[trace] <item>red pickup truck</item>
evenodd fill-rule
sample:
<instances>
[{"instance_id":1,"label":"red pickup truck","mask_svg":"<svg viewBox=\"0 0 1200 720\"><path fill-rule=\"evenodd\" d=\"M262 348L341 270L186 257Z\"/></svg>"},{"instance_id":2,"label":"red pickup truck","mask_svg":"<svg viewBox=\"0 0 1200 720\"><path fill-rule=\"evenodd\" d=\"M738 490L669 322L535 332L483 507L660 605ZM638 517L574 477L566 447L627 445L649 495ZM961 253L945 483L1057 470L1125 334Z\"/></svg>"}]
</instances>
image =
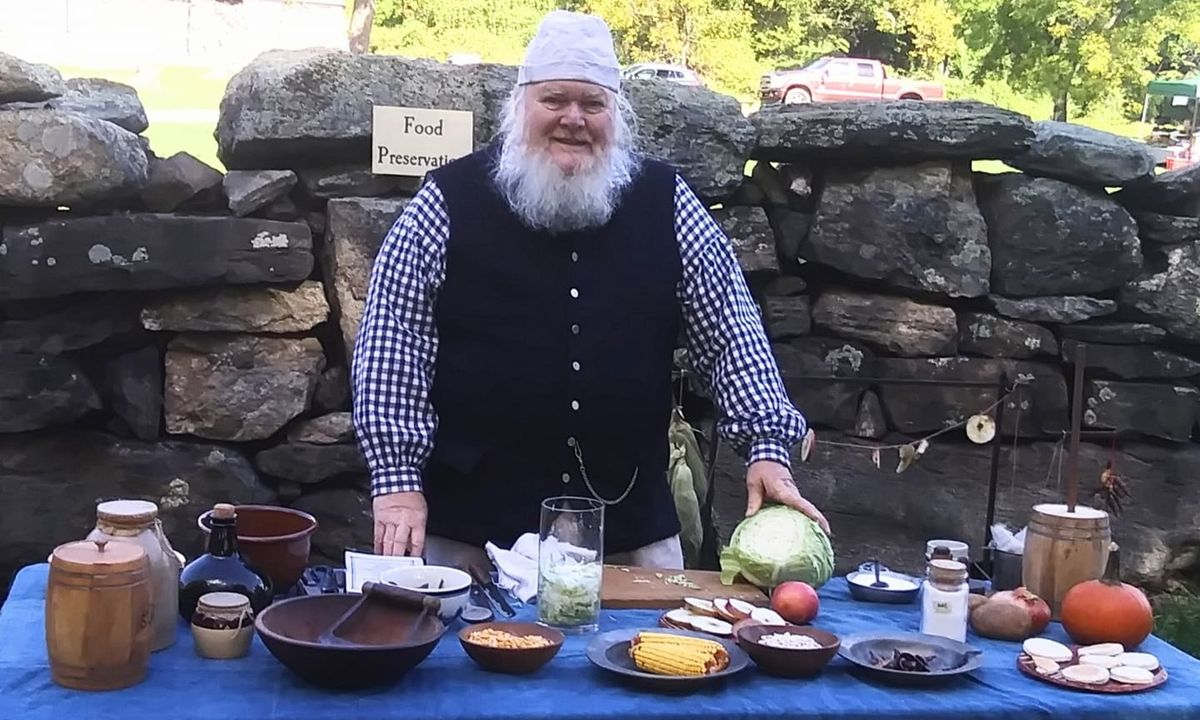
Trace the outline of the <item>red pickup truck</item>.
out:
<instances>
[{"instance_id":1,"label":"red pickup truck","mask_svg":"<svg viewBox=\"0 0 1200 720\"><path fill-rule=\"evenodd\" d=\"M763 104L776 103L794 104L816 102L832 102L852 100L890 100L894 99L935 100L944 99L944 87L939 83L889 77L885 68L878 61L851 57L823 57L804 67L778 70L763 76L760 82L760 97Z\"/></svg>"}]
</instances>

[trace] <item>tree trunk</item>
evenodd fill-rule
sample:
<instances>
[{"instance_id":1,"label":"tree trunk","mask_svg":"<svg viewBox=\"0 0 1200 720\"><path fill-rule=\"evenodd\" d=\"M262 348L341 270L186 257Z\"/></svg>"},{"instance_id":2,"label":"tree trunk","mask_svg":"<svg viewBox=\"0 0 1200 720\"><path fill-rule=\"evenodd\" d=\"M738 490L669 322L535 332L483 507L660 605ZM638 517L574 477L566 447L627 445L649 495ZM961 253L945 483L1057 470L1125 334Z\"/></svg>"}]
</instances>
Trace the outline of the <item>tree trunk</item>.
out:
<instances>
[{"instance_id":1,"label":"tree trunk","mask_svg":"<svg viewBox=\"0 0 1200 720\"><path fill-rule=\"evenodd\" d=\"M354 0L353 10L348 33L349 39L349 48L352 53L361 54L369 52L370 48L370 37L375 11L375 0Z\"/></svg>"},{"instance_id":2,"label":"tree trunk","mask_svg":"<svg viewBox=\"0 0 1200 720\"><path fill-rule=\"evenodd\" d=\"M1068 91L1063 89L1054 100L1053 121L1067 122L1068 104Z\"/></svg>"}]
</instances>

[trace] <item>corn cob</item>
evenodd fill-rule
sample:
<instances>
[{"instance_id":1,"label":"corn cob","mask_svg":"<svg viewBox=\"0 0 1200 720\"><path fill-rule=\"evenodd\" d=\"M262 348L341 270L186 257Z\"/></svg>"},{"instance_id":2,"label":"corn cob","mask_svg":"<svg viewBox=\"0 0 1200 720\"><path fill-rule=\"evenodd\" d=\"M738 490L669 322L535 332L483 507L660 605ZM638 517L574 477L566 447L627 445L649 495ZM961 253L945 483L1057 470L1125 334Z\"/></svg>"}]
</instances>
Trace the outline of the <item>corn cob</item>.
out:
<instances>
[{"instance_id":1,"label":"corn cob","mask_svg":"<svg viewBox=\"0 0 1200 720\"><path fill-rule=\"evenodd\" d=\"M640 646L632 649L631 653L638 668L646 672L664 675L686 676L695 676L708 674L713 659L708 655L676 653L666 649L648 646Z\"/></svg>"},{"instance_id":2,"label":"corn cob","mask_svg":"<svg viewBox=\"0 0 1200 720\"><path fill-rule=\"evenodd\" d=\"M665 633L641 632L633 639L629 652L639 669L657 674L674 675L701 675L722 669L729 663L728 654L720 643L709 640Z\"/></svg>"},{"instance_id":3,"label":"corn cob","mask_svg":"<svg viewBox=\"0 0 1200 720\"><path fill-rule=\"evenodd\" d=\"M673 646L702 649L711 652L722 651L723 647L717 642L702 638L665 633L642 631L633 640L633 645L646 644Z\"/></svg>"}]
</instances>

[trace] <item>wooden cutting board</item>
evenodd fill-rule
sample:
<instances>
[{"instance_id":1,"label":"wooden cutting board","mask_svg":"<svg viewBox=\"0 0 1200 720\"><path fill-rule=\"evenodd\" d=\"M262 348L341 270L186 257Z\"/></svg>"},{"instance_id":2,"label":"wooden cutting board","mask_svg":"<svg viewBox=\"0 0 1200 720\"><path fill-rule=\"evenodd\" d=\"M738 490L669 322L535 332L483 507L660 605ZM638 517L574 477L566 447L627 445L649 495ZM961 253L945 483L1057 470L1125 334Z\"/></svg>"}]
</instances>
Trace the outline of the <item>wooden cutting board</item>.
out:
<instances>
[{"instance_id":1,"label":"wooden cutting board","mask_svg":"<svg viewBox=\"0 0 1200 720\"><path fill-rule=\"evenodd\" d=\"M756 586L740 581L728 586L721 583L719 572L696 570L667 570L648 568L606 565L604 569L601 594L602 607L618 609L669 609L683 606L683 598L694 597L707 599L724 598L737 598L764 607L768 605L769 597ZM666 578L676 578L682 575L696 587L666 582Z\"/></svg>"}]
</instances>

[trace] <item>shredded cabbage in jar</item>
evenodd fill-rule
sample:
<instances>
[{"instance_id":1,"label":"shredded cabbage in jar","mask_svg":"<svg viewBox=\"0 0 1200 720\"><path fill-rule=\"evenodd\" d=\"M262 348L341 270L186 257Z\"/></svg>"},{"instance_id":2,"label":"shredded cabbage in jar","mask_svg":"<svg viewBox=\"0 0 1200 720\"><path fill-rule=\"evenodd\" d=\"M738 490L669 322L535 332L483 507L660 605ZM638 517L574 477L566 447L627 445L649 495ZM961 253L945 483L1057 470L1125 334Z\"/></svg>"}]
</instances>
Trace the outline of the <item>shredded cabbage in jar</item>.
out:
<instances>
[{"instance_id":1,"label":"shredded cabbage in jar","mask_svg":"<svg viewBox=\"0 0 1200 720\"><path fill-rule=\"evenodd\" d=\"M549 624L563 627L584 625L596 622L600 609L603 568L599 562L577 563L568 560L554 563L547 563L540 569L538 601L540 619Z\"/></svg>"}]
</instances>

